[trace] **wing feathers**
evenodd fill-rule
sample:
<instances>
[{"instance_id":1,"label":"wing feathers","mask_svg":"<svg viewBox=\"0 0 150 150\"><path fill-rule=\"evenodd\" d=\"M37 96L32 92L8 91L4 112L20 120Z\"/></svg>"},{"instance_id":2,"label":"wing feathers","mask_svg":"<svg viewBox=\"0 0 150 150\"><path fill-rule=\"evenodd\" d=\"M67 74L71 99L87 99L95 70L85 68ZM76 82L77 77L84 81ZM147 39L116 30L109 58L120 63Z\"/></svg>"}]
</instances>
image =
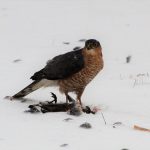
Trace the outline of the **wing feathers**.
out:
<instances>
[{"instance_id":1,"label":"wing feathers","mask_svg":"<svg viewBox=\"0 0 150 150\"><path fill-rule=\"evenodd\" d=\"M45 79L54 80L63 79L68 77L81 70L84 66L84 61L82 53L82 50L77 50L79 51L75 51L69 52L65 54L54 57L52 60L48 61L47 65L41 70L35 73L31 78L31 79L36 80Z\"/></svg>"}]
</instances>

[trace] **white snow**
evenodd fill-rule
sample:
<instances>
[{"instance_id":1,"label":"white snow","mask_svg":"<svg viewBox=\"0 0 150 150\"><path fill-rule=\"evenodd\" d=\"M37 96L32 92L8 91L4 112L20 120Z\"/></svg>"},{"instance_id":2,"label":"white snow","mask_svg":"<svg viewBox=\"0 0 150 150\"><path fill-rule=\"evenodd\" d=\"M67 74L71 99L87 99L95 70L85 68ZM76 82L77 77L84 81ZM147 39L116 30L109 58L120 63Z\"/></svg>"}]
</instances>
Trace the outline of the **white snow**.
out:
<instances>
[{"instance_id":1,"label":"white snow","mask_svg":"<svg viewBox=\"0 0 150 150\"><path fill-rule=\"evenodd\" d=\"M132 126L137 125L147 128L150 128L150 56L150 0L61 0L0 0L0 67L1 65L0 78L1 83L0 94L1 99L0 104L0 150L59 150L63 149L72 150L92 150L120 150L124 148L131 150L150 150L150 133L134 130ZM58 92L58 88L41 89L27 96L31 100L24 103L17 101L4 100L5 96L14 94L23 88L31 82L30 77L36 71L44 67L47 60L59 54L67 52L71 50L76 46L83 46L84 42L79 42L80 39L88 39L94 38L100 41L103 48L103 52L105 65L104 69L89 85L85 91L82 100L85 105L99 106L104 114L107 124L105 125L100 112L95 115L91 115L83 114L79 117L71 116L65 113L27 114L24 112L30 104L38 103L39 101L50 100L50 92L56 93L60 101L66 98ZM83 129L79 127L83 122L88 122L92 124L92 129ZM126 57L130 55L132 56L130 64L126 64ZM114 122L122 122L123 125L113 128ZM69 117L73 119L67 122L63 120ZM61 147L62 144L69 144L65 147ZM70 42L69 46L62 42ZM12 62L17 59L22 60L17 62Z\"/></svg>"}]
</instances>

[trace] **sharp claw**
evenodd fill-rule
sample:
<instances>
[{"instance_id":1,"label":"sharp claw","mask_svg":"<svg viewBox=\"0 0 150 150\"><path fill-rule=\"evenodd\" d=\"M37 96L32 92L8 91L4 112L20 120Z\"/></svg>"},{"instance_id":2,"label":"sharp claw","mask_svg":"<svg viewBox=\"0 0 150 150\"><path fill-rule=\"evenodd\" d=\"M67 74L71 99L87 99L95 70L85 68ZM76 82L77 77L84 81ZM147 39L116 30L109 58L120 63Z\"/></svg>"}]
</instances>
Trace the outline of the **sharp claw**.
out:
<instances>
[{"instance_id":1,"label":"sharp claw","mask_svg":"<svg viewBox=\"0 0 150 150\"><path fill-rule=\"evenodd\" d=\"M51 97L55 98L54 99L53 102L57 103L57 97L52 91L51 93Z\"/></svg>"}]
</instances>

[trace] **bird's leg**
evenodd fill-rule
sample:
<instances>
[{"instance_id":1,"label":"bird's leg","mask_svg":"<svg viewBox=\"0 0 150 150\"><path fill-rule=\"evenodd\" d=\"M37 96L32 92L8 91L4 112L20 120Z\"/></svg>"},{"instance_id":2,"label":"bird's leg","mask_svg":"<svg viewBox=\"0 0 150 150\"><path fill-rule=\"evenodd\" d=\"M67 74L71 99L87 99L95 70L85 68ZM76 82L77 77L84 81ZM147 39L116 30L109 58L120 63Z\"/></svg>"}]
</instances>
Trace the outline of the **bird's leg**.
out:
<instances>
[{"instance_id":1,"label":"bird's leg","mask_svg":"<svg viewBox=\"0 0 150 150\"><path fill-rule=\"evenodd\" d=\"M73 103L76 101L69 95L67 94L69 93L64 94L66 95L66 103L70 102Z\"/></svg>"},{"instance_id":2,"label":"bird's leg","mask_svg":"<svg viewBox=\"0 0 150 150\"><path fill-rule=\"evenodd\" d=\"M69 100L68 97L69 96L68 93L65 93L66 99L66 100L67 105Z\"/></svg>"},{"instance_id":3,"label":"bird's leg","mask_svg":"<svg viewBox=\"0 0 150 150\"><path fill-rule=\"evenodd\" d=\"M81 97L83 93L84 89L83 87L82 89L80 89L76 92L77 96L77 100L82 108Z\"/></svg>"}]
</instances>

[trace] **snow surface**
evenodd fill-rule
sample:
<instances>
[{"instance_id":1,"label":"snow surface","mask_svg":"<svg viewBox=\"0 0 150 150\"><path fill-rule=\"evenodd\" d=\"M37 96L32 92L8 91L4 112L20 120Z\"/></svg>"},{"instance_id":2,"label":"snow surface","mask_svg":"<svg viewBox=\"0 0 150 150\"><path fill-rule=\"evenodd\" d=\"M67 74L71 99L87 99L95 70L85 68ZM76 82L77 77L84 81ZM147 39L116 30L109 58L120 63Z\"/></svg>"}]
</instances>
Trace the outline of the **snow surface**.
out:
<instances>
[{"instance_id":1,"label":"snow surface","mask_svg":"<svg viewBox=\"0 0 150 150\"><path fill-rule=\"evenodd\" d=\"M0 62L1 66L0 77L1 82L0 95L1 99L0 104L0 150L59 150L63 149L72 150L119 150L123 149L134 150L150 150L150 133L134 130L132 126L137 125L150 129L150 43L150 0L54 0L0 0ZM4 100L5 96L14 94L23 88L31 82L30 77L34 72L42 68L48 59L52 58L56 55L70 51L76 46L83 46L84 42L79 42L80 39L94 38L100 41L103 48L103 52L105 64L104 70L91 82L85 91L82 100L85 105L94 106L99 106L104 114L107 124L105 125L100 112L95 115L91 115L83 114L79 117L71 116L65 113L28 114L24 113L29 104L39 103L39 101L50 100L50 92L56 93L60 101L66 98L59 93L57 88L41 89L27 96L30 100L24 103L17 101ZM92 124L92 129L83 129L79 127L83 122L88 122ZM131 54L131 62L127 64L125 58ZM113 127L114 122L122 122L122 126ZM73 119L67 122L63 120L69 117ZM67 41L71 44L62 44Z\"/></svg>"}]
</instances>

